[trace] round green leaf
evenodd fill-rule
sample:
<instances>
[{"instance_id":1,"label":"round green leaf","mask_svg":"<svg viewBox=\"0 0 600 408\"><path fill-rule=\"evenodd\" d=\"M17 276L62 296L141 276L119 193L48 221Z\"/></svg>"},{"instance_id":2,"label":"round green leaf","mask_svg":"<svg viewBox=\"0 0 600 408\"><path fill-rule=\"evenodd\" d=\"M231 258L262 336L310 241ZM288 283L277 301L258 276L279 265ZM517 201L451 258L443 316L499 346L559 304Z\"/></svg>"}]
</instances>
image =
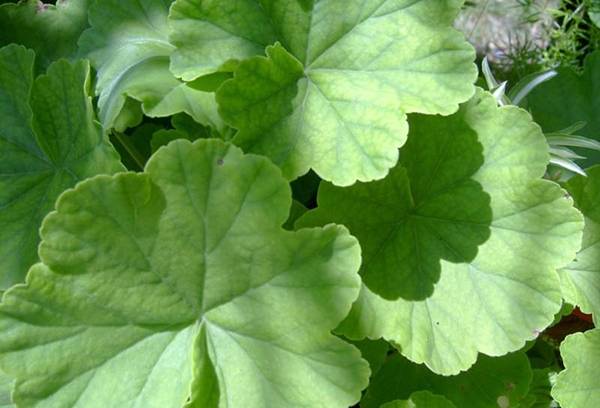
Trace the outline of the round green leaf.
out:
<instances>
[{"instance_id":1,"label":"round green leaf","mask_svg":"<svg viewBox=\"0 0 600 408\"><path fill-rule=\"evenodd\" d=\"M463 1L451 0L368 0L300 2L296 0L235 0L226 2L213 0L177 0L170 12L171 41L177 48L171 59L171 70L186 81L227 68L233 60L249 58L240 63L233 79L226 81L217 93L220 112L226 122L239 130L234 142L246 150L267 156L280 166L287 179L294 179L312 169L322 178L338 185L352 185L356 180L365 181L383 178L398 160L397 149L404 144L408 132L405 114L410 112L451 114L473 94L473 83L476 77L473 49L451 25ZM261 54L267 45L267 57L255 56Z\"/></svg>"},{"instance_id":2,"label":"round green leaf","mask_svg":"<svg viewBox=\"0 0 600 408\"><path fill-rule=\"evenodd\" d=\"M467 371L456 376L447 377L436 375L430 371L425 366L414 364L397 354L388 360L372 380L370 386L361 403L361 408L376 408L389 401L406 399L417 391L424 389L443 396L457 407L482 408L516 407L521 399L527 394L532 377L532 373L527 357L524 353L514 353L506 356L494 358L481 356L475 365Z\"/></svg>"},{"instance_id":3,"label":"round green leaf","mask_svg":"<svg viewBox=\"0 0 600 408\"><path fill-rule=\"evenodd\" d=\"M541 179L548 161L547 145L539 128L523 110L513 107L498 108L492 95L480 92L451 117L415 116L410 119L411 132L408 142L400 153L400 163L385 180L341 188L322 182L319 192L318 207L300 219L297 226L322 225L332 222L345 224L361 243L364 261L360 272L364 282L363 289L349 316L337 330L349 338L383 338L394 343L407 358L418 363L425 362L435 373L455 374L474 364L478 352L495 356L518 350L551 323L561 304L560 284L556 270L572 260L581 241L582 218L558 185Z\"/></svg>"},{"instance_id":4,"label":"round green leaf","mask_svg":"<svg viewBox=\"0 0 600 408\"><path fill-rule=\"evenodd\" d=\"M600 329L595 329L586 332L573 334L567 337L560 346L560 350L565 370L559 373L552 391L552 395L560 404L564 408L575 408L600 406L600 384L598 380L600 373Z\"/></svg>"},{"instance_id":5,"label":"round green leaf","mask_svg":"<svg viewBox=\"0 0 600 408\"><path fill-rule=\"evenodd\" d=\"M564 299L568 302L579 307L583 312L593 314L595 318L600 316L600 191L600 166L595 166L586 170L587 177L577 176L568 181L566 187L575 201L575 205L584 214L585 222L582 245L575 260L560 271Z\"/></svg>"},{"instance_id":6,"label":"round green leaf","mask_svg":"<svg viewBox=\"0 0 600 408\"><path fill-rule=\"evenodd\" d=\"M112 177L100 176L82 183L59 198L56 209L43 223L40 255L43 262L31 268L26 284L7 290L0 306L0 365L16 379L15 401L22 406L149 407L180 407L189 400L189 406L214 407L347 407L358 401L369 376L368 364L361 358L358 350L329 332L346 316L359 291L360 247L344 227L334 225L291 232L280 228L287 218L292 195L278 168L263 157L248 155L218 140L200 140L192 144L182 139L160 149L149 161L144 174L124 173Z\"/></svg>"},{"instance_id":7,"label":"round green leaf","mask_svg":"<svg viewBox=\"0 0 600 408\"><path fill-rule=\"evenodd\" d=\"M397 400L381 405L381 408L455 408L455 405L445 398L445 397L433 394L427 391L420 391L412 394L408 400Z\"/></svg>"},{"instance_id":8,"label":"round green leaf","mask_svg":"<svg viewBox=\"0 0 600 408\"><path fill-rule=\"evenodd\" d=\"M527 97L528 108L536 122L542 127L545 132L554 132L565 129L578 122L584 121L587 125L576 132L580 135L600 141L600 50L586 56L583 73L580 75L570 68L558 68L558 75L536 87ZM582 162L584 167L600 163L600 152L588 149L582 150L575 148L580 154L588 159Z\"/></svg>"},{"instance_id":9,"label":"round green leaf","mask_svg":"<svg viewBox=\"0 0 600 408\"><path fill-rule=\"evenodd\" d=\"M140 119L134 115L126 120L120 117L124 108L127 96L141 102L143 113L152 117L163 117L184 111L199 122L217 127L223 125L217 113L214 94L193 89L175 78L169 70L169 57L175 48L168 42L167 14L172 0L144 0L138 1L96 0L90 10L90 18L91 28L84 32L79 42L81 54L91 59L93 65L98 71L97 92L99 96L100 119L105 128L114 127L118 122L120 128L134 125Z\"/></svg>"},{"instance_id":10,"label":"round green leaf","mask_svg":"<svg viewBox=\"0 0 600 408\"><path fill-rule=\"evenodd\" d=\"M51 209L58 195L79 181L97 174L118 172L123 169L116 152L95 121L92 104L89 95L89 65L82 61L71 64L62 60L51 65L46 75L33 79L34 53L20 46L11 45L0 49L0 174L0 290L22 281L29 267L37 260L38 232L42 219Z\"/></svg>"}]
</instances>

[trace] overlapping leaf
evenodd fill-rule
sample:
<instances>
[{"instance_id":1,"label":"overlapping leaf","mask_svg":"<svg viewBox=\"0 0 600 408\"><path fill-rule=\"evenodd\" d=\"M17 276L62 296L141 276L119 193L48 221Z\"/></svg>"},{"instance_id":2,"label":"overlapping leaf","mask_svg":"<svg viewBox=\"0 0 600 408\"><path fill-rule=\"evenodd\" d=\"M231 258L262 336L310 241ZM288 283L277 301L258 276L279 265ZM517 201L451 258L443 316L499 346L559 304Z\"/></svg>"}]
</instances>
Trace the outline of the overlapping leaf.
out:
<instances>
[{"instance_id":1,"label":"overlapping leaf","mask_svg":"<svg viewBox=\"0 0 600 408\"><path fill-rule=\"evenodd\" d=\"M69 58L75 56L77 49L77 40L88 24L87 12L90 0L57 0L55 4L43 3L37 0L26 0L18 2L0 5L0 46L12 43L21 44L36 51L36 67L43 72L52 62L64 57Z\"/></svg>"},{"instance_id":2,"label":"overlapping leaf","mask_svg":"<svg viewBox=\"0 0 600 408\"><path fill-rule=\"evenodd\" d=\"M583 214L585 218L585 225L582 246L575 260L566 267L560 271L563 290L563 295L567 302L578 306L586 313L594 314L595 319L600 316L600 166L594 166L586 171L588 177L577 176L567 182L567 189L575 201L575 205Z\"/></svg>"},{"instance_id":3,"label":"overlapping leaf","mask_svg":"<svg viewBox=\"0 0 600 408\"><path fill-rule=\"evenodd\" d=\"M600 140L600 50L587 56L583 72L581 76L570 68L559 68L557 76L535 88L527 97L528 107L535 121L541 125L545 132L555 132L569 127L578 122L584 121L587 125L576 132L581 135L596 140ZM600 163L600 152L587 149L579 152L588 159L582 162L585 167Z\"/></svg>"},{"instance_id":4,"label":"overlapping leaf","mask_svg":"<svg viewBox=\"0 0 600 408\"><path fill-rule=\"evenodd\" d=\"M398 400L386 403L381 406L381 408L455 408L455 405L445 398L445 397L433 394L427 391L420 391L411 395L408 400Z\"/></svg>"},{"instance_id":5,"label":"overlapping leaf","mask_svg":"<svg viewBox=\"0 0 600 408\"><path fill-rule=\"evenodd\" d=\"M28 268L37 260L36 250L39 240L38 232L42 219L51 209L58 195L79 181L96 174L116 172L123 169L118 160L118 156L95 122L90 98L88 94L89 65L82 61L72 64L65 61L60 61L50 66L47 74L33 79L34 53L20 46L11 45L0 49L0 187L0 289L5 289L15 283L22 281Z\"/></svg>"},{"instance_id":6,"label":"overlapping leaf","mask_svg":"<svg viewBox=\"0 0 600 408\"><path fill-rule=\"evenodd\" d=\"M542 133L525 112L515 107L498 108L492 96L480 91L454 115L447 117L417 116L410 118L411 136L400 154L401 162L385 180L341 188L322 182L319 192L318 208L302 217L296 225L323 225L331 222L344 223L361 243L364 261L360 271L365 284L349 316L337 330L349 338L384 338L396 344L404 356L418 363L424 362L436 373L455 374L475 363L478 352L494 356L517 350L551 323L561 304L560 284L556 270L572 260L581 240L582 218L557 184L541 180L549 157Z\"/></svg>"},{"instance_id":7,"label":"overlapping leaf","mask_svg":"<svg viewBox=\"0 0 600 408\"><path fill-rule=\"evenodd\" d=\"M594 407L600 405L600 384L598 380L600 373L600 339L600 329L594 329L584 333L578 333L568 336L561 345L560 350L565 368L558 376L555 385L552 390L552 395L560 404L562 408Z\"/></svg>"},{"instance_id":8,"label":"overlapping leaf","mask_svg":"<svg viewBox=\"0 0 600 408\"><path fill-rule=\"evenodd\" d=\"M81 54L90 58L98 73L97 89L99 96L100 119L105 128L111 128L118 124L119 128L131 126L142 120L134 107L125 104L128 97L140 102L144 113L149 116L157 117L168 116L180 112L186 112L199 122L217 127L222 125L217 113L213 94L193 89L175 78L169 71L169 57L174 48L168 41L167 13L172 0L144 0L138 1L96 0L90 11L90 21L92 28L85 32L80 40Z\"/></svg>"},{"instance_id":9,"label":"overlapping leaf","mask_svg":"<svg viewBox=\"0 0 600 408\"><path fill-rule=\"evenodd\" d=\"M526 355L522 353L514 353L503 357L493 358L482 356L474 366L469 370L456 376L447 377L435 375L424 366L415 364L398 355L388 360L372 380L369 388L361 403L362 408L376 408L389 401L405 399L417 391L428 390L435 394L442 395L458 407L481 408L513 407L518 405L521 399L527 394L532 377L532 373Z\"/></svg>"},{"instance_id":10,"label":"overlapping leaf","mask_svg":"<svg viewBox=\"0 0 600 408\"><path fill-rule=\"evenodd\" d=\"M357 180L366 181L383 178L397 160L397 150L405 141L407 129L405 114L410 112L451 114L474 93L472 83L476 77L472 48L451 25L462 3L456 0L357 0L345 1L325 0L304 2L296 0L235 0L226 2L213 0L177 0L170 11L171 41L177 48L172 57L171 69L178 76L190 80L223 69L231 69L231 60L242 60L233 77L218 90L219 107L225 121L239 130L234 142L246 150L266 155L279 165L287 178L294 179L312 168L323 178L337 185L351 185ZM265 47L277 41L281 44L267 48L267 57L262 57Z\"/></svg>"},{"instance_id":11,"label":"overlapping leaf","mask_svg":"<svg viewBox=\"0 0 600 408\"><path fill-rule=\"evenodd\" d=\"M291 200L290 189L279 170L265 158L243 155L239 149L216 140L176 141L156 152L143 174L126 173L90 179L60 197L56 210L44 221L40 254L43 263L32 267L26 284L7 290L0 308L0 365L16 379L15 401L22 406L142 407L178 407L189 401L189 407L346 407L356 402L367 383L369 369L357 349L329 333L348 312L359 291L360 250L357 242L341 225L287 232L280 227L287 218Z\"/></svg>"}]
</instances>

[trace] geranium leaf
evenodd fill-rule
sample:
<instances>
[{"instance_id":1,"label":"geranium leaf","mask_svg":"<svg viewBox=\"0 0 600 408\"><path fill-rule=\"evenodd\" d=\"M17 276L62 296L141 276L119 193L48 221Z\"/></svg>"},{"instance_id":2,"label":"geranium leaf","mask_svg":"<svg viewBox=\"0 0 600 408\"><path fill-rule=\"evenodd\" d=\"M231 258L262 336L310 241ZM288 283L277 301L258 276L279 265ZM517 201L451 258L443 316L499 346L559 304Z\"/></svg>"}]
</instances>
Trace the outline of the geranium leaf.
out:
<instances>
[{"instance_id":1,"label":"geranium leaf","mask_svg":"<svg viewBox=\"0 0 600 408\"><path fill-rule=\"evenodd\" d=\"M472 48L451 25L462 1L420 0L318 1L312 4L295 0L237 0L226 2L210 0L178 0L173 5L170 16L172 30L170 39L177 48L172 57L171 70L186 81L217 71L232 59L242 59L232 79L225 82L217 92L220 110L226 121L240 131L234 142L246 150L267 156L280 166L288 179L294 179L312 168L321 177L338 185L352 185L356 180L365 181L383 178L397 160L397 150L405 141L407 130L405 114L410 112L451 114L473 94L473 82L476 76ZM260 56L266 45L268 58Z\"/></svg>"},{"instance_id":2,"label":"geranium leaf","mask_svg":"<svg viewBox=\"0 0 600 408\"><path fill-rule=\"evenodd\" d=\"M15 404L12 404L10 395L13 384L13 380L9 377L2 371L0 369L0 408L13 408Z\"/></svg>"},{"instance_id":3,"label":"geranium leaf","mask_svg":"<svg viewBox=\"0 0 600 408\"><path fill-rule=\"evenodd\" d=\"M27 270L37 259L36 251L39 240L38 232L42 219L51 209L58 195L79 181L96 174L117 172L123 169L116 152L96 124L88 91L89 65L82 61L72 64L62 60L51 65L46 75L33 79L34 53L20 46L11 45L0 49L0 158L0 253L0 289L4 289L23 280Z\"/></svg>"},{"instance_id":4,"label":"geranium leaf","mask_svg":"<svg viewBox=\"0 0 600 408\"><path fill-rule=\"evenodd\" d=\"M561 407L566 408L594 407L600 405L600 384L598 380L600 373L600 333L600 329L595 329L582 333L570 334L559 347L565 368L565 370L559 373L552 391L552 396L557 400Z\"/></svg>"},{"instance_id":5,"label":"geranium leaf","mask_svg":"<svg viewBox=\"0 0 600 408\"><path fill-rule=\"evenodd\" d=\"M75 56L77 49L77 40L83 31L88 25L87 13L90 0L57 0L55 4L43 3L37 0L24 0L17 3L8 3L0 6L0 47L14 42L23 45L34 50L36 54L36 66L41 73L53 62L61 58L69 58Z\"/></svg>"},{"instance_id":6,"label":"geranium leaf","mask_svg":"<svg viewBox=\"0 0 600 408\"><path fill-rule=\"evenodd\" d=\"M148 407L181 407L190 397L189 406L276 407L346 407L358 401L361 391L367 384L369 369L356 348L329 333L348 312L359 291L360 248L344 227L334 225L291 232L282 230L291 202L291 192L279 169L263 157L248 155L218 140L199 140L194 143L179 140L161 149L149 160L144 174L124 173L113 177L99 176L82 183L59 198L56 210L44 221L40 251L42 262L31 269L26 284L7 290L0 308L0 364L16 380L15 401L23 406Z\"/></svg>"},{"instance_id":7,"label":"geranium leaf","mask_svg":"<svg viewBox=\"0 0 600 408\"><path fill-rule=\"evenodd\" d=\"M363 358L368 361L371 371L371 376L375 375L383 365L391 346L385 341L381 339L375 340L370 340L366 339L355 341L345 339L348 341L359 349Z\"/></svg>"},{"instance_id":8,"label":"geranium leaf","mask_svg":"<svg viewBox=\"0 0 600 408\"><path fill-rule=\"evenodd\" d=\"M553 399L551 395L552 380L556 375L556 371L552 368L544 368L542 369L533 369L532 372L533 375L528 394L525 398L523 405L529 408L552 408L556 406L553 403ZM525 402L529 402L529 405L525 405Z\"/></svg>"},{"instance_id":9,"label":"geranium leaf","mask_svg":"<svg viewBox=\"0 0 600 408\"><path fill-rule=\"evenodd\" d=\"M419 391L412 394L408 400L398 400L386 403L380 406L383 408L455 408L455 405L450 402L449 400L442 396L433 394L427 391Z\"/></svg>"},{"instance_id":10,"label":"geranium leaf","mask_svg":"<svg viewBox=\"0 0 600 408\"><path fill-rule=\"evenodd\" d=\"M175 48L168 42L167 13L172 0L143 0L134 2L114 0L97 0L90 10L90 22L92 27L83 34L79 42L81 54L91 59L93 65L98 71L97 91L99 95L100 120L105 128L113 128L117 122L120 129L135 125L139 118L134 117L124 121L119 118L128 97L140 102L144 113L152 117L162 117L181 112L187 113L203 124L219 127L223 125L217 113L213 94L193 89L175 78L169 70L169 57Z\"/></svg>"},{"instance_id":11,"label":"geranium leaf","mask_svg":"<svg viewBox=\"0 0 600 408\"><path fill-rule=\"evenodd\" d=\"M408 143L400 152L401 162L386 179L342 189L325 183L320 186L317 209L309 212L297 222L297 226L322 225L332 222L345 224L361 243L364 260L361 271L365 285L349 316L337 330L349 338L384 338L396 344L403 355L418 363L425 362L435 373L454 374L473 365L479 352L491 355L500 355L517 350L551 323L561 304L560 284L556 270L572 260L581 241L582 219L562 190L555 184L541 179L548 160L547 147L542 133L525 112L515 107L497 108L492 95L480 92L451 117L415 116L410 119L411 132Z\"/></svg>"},{"instance_id":12,"label":"geranium leaf","mask_svg":"<svg viewBox=\"0 0 600 408\"><path fill-rule=\"evenodd\" d=\"M586 170L587 177L579 176L573 177L565 186L575 201L575 205L583 214L585 218L585 223L582 246L575 260L566 267L560 270L564 298L569 303L579 306L582 311L593 314L595 318L600 317L600 166L595 166Z\"/></svg>"},{"instance_id":13,"label":"geranium leaf","mask_svg":"<svg viewBox=\"0 0 600 408\"><path fill-rule=\"evenodd\" d=\"M600 50L586 56L584 72L580 75L570 68L557 68L558 75L538 86L527 97L527 106L536 122L540 124L545 132L556 132L569 127L578 122L585 122L585 126L576 134L600 141ZM600 152L595 150L574 148L574 150L588 159L581 162L584 168L600 162Z\"/></svg>"},{"instance_id":14,"label":"geranium leaf","mask_svg":"<svg viewBox=\"0 0 600 408\"><path fill-rule=\"evenodd\" d=\"M185 114L177 114L171 118L171 123L174 129L165 129L155 132L152 136L150 144L152 152L155 152L159 148L169 143L174 140L181 139L186 139L190 141L194 141L200 138L208 138L212 136L211 129L202 125L195 121L189 116Z\"/></svg>"},{"instance_id":15,"label":"geranium leaf","mask_svg":"<svg viewBox=\"0 0 600 408\"><path fill-rule=\"evenodd\" d=\"M416 391L427 390L445 397L458 407L480 408L517 407L519 402L527 393L532 377L532 372L525 353L514 353L506 356L493 358L485 356L481 356L475 365L467 371L456 376L445 377L436 375L422 365L415 364L400 356L396 355L389 359L371 381L371 384L361 403L361 408L376 408L384 403L398 399L406 399Z\"/></svg>"}]
</instances>

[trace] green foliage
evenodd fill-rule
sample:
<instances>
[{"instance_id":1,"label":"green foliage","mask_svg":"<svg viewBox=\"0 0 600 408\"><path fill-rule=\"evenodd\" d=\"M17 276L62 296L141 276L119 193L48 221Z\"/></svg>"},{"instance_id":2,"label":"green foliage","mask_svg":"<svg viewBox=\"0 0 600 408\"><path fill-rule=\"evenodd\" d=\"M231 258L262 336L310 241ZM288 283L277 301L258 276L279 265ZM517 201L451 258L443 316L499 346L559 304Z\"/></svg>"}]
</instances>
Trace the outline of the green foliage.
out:
<instances>
[{"instance_id":1,"label":"green foliage","mask_svg":"<svg viewBox=\"0 0 600 408\"><path fill-rule=\"evenodd\" d=\"M598 362L600 358L600 329L596 329L583 333L578 333L567 337L560 348L565 370L558 375L555 386L552 390L553 397L565 408L593 407L600 404L600 387L598 383L598 377L600 373L600 366Z\"/></svg>"},{"instance_id":2,"label":"green foliage","mask_svg":"<svg viewBox=\"0 0 600 408\"><path fill-rule=\"evenodd\" d=\"M192 383L191 404L215 408L221 398L231 406L262 407L306 404L313 407L347 407L358 400L370 372L356 349L328 333L346 314L358 294L360 253L357 241L341 226L285 232L281 228L291 203L290 189L277 168L262 157L244 156L240 150L218 141L178 141L159 151L148 163L144 173L94 177L65 193L42 227L41 262L32 268L26 285L9 289L0 305L0 331L10 334L0 339L1 362L9 374L17 378L14 398L18 405L67 406L80 402L86 407L181 406L188 400ZM27 305L34 300L45 307L42 318ZM314 390L309 394L298 394L297 387Z\"/></svg>"},{"instance_id":3,"label":"green foliage","mask_svg":"<svg viewBox=\"0 0 600 408\"><path fill-rule=\"evenodd\" d=\"M42 220L52 208L57 197L66 189L73 186L79 181L98 174L119 172L123 169L113 148L96 124L88 91L89 85L89 66L87 62L81 61L72 64L62 60L51 65L46 74L33 79L34 53L20 46L10 45L0 49L0 132L0 226L0 289L3 290L23 280L28 268L37 260L38 230Z\"/></svg>"},{"instance_id":4,"label":"green foliage","mask_svg":"<svg viewBox=\"0 0 600 408\"><path fill-rule=\"evenodd\" d=\"M170 0L161 0L121 1L117 0L96 0L92 6L89 15L91 28L84 32L79 42L81 54L89 58L98 72L96 88L99 95L99 117L104 127L108 129L116 127L118 131L137 124L141 121L142 112L150 117L162 117L184 112L194 117L198 122L220 128L221 122L217 114L213 95L190 87L175 78L169 70L169 57L175 48L167 41L168 31L167 16ZM138 104L126 106L126 97L141 103L141 112Z\"/></svg>"},{"instance_id":5,"label":"green foliage","mask_svg":"<svg viewBox=\"0 0 600 408\"><path fill-rule=\"evenodd\" d=\"M433 394L427 391L420 391L411 395L408 400L396 400L382 405L381 408L456 408L453 404L445 398L441 396Z\"/></svg>"},{"instance_id":6,"label":"green foliage","mask_svg":"<svg viewBox=\"0 0 600 408\"><path fill-rule=\"evenodd\" d=\"M9 3L0 5L0 47L12 43L21 44L36 51L36 69L42 73L52 62L62 58L73 58L77 52L77 40L88 25L87 13L88 7L92 0L59 0L52 4L45 4L37 0L23 0L17 3Z\"/></svg>"},{"instance_id":7,"label":"green foliage","mask_svg":"<svg viewBox=\"0 0 600 408\"><path fill-rule=\"evenodd\" d=\"M0 3L0 373L0 407L346 408L544 408L589 408L600 404L597 381L600 358L598 329L567 336L592 326L600 307L599 247L596 230L600 167L583 170L574 164L584 150L600 150L596 94L599 54L590 54L581 73L576 65L548 73L536 74L507 89L484 63L484 75L492 94L475 87L475 52L453 25L462 0L58 0L55 5L25 0ZM595 15L591 2L558 20L565 32L578 31ZM576 37L580 47L547 59L580 60L592 38ZM547 165L560 159L582 176L554 175ZM600 164L600 156L593 152L584 165Z\"/></svg>"},{"instance_id":8,"label":"green foliage","mask_svg":"<svg viewBox=\"0 0 600 408\"><path fill-rule=\"evenodd\" d=\"M361 273L364 283L359 299L338 331L350 338L384 338L393 342L404 356L441 374L455 374L470 367L480 352L490 355L500 355L516 350L550 324L561 303L560 287L556 270L571 261L580 244L582 221L563 191L554 184L542 179L548 159L543 135L527 114L516 107L498 108L491 95L480 92L451 117L414 116L410 119L411 137L400 153L401 163L385 180L342 188L322 183L319 191L318 207L301 218L298 226L324 225L330 222L344 223L361 243L363 254ZM532 257L531 253L544 253L543 257Z\"/></svg>"},{"instance_id":9,"label":"green foliage","mask_svg":"<svg viewBox=\"0 0 600 408\"><path fill-rule=\"evenodd\" d=\"M556 132L569 127L578 122L582 122L586 125L576 132L580 135L600 142L600 50L586 57L583 73L579 74L571 68L557 68L558 75L536 87L527 97L526 105L535 120L545 132ZM583 161L584 168L600 162L600 152L589 150L580 150L575 147L574 151L588 158Z\"/></svg>"},{"instance_id":10,"label":"green foliage","mask_svg":"<svg viewBox=\"0 0 600 408\"><path fill-rule=\"evenodd\" d=\"M372 380L368 391L361 402L361 408L376 408L386 402L398 399L405 399L417 391L427 390L445 397L457 407L482 408L495 408L499 406L517 406L526 394L532 377L532 373L526 356L522 353L515 353L499 358L493 358L482 356L474 366L467 372L451 377L438 376L430 372L426 367L412 363L398 355L390 358ZM497 401L506 401L502 405Z\"/></svg>"},{"instance_id":11,"label":"green foliage","mask_svg":"<svg viewBox=\"0 0 600 408\"><path fill-rule=\"evenodd\" d=\"M600 166L595 166L587 170L587 177L579 176L572 178L567 184L568 191L574 199L577 207L583 214L585 218L585 225L582 245L575 260L565 268L561 270L561 277L563 289L563 295L566 301L577 306L583 311L596 317L600 316L600 244L599 240L600 230L600 203L597 199L600 195Z\"/></svg>"},{"instance_id":12,"label":"green foliage","mask_svg":"<svg viewBox=\"0 0 600 408\"><path fill-rule=\"evenodd\" d=\"M312 169L322 178L339 185L351 185L357 180L366 181L383 178L397 160L397 150L406 140L407 128L404 114L412 112L449 114L472 95L475 70L472 63L473 50L451 26L461 1L447 0L353 1L341 3L332 1L319 2L310 9L296 0L265 1L237 0L225 3L220 1L178 0L173 5L170 16L172 31L170 38L176 47L171 64L172 71L184 80L192 80L219 70L228 70L232 60L241 60L234 76L217 91L220 112L227 123L238 129L234 142L246 150L267 156L279 165L287 178L294 179ZM427 47L421 45L417 38L426 38ZM267 59L261 56L267 45Z\"/></svg>"}]
</instances>

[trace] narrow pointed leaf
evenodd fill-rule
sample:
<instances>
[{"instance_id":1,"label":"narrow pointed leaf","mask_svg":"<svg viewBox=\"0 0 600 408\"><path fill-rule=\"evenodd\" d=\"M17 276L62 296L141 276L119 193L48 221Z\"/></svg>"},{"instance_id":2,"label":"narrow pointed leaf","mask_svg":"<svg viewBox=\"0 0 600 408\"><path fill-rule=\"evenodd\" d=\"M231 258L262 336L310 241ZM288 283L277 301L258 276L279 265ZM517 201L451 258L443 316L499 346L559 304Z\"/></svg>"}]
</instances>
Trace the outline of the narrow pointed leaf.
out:
<instances>
[{"instance_id":1,"label":"narrow pointed leaf","mask_svg":"<svg viewBox=\"0 0 600 408\"><path fill-rule=\"evenodd\" d=\"M536 122L548 133L557 132L570 126L577 122L585 121L586 125L576 132L580 135L600 142L600 50L588 55L585 61L584 72L580 75L569 68L559 68L556 76L536 87L527 97L527 106ZM578 150L576 151L587 158L583 163L583 168L600 163L600 151Z\"/></svg>"}]
</instances>

